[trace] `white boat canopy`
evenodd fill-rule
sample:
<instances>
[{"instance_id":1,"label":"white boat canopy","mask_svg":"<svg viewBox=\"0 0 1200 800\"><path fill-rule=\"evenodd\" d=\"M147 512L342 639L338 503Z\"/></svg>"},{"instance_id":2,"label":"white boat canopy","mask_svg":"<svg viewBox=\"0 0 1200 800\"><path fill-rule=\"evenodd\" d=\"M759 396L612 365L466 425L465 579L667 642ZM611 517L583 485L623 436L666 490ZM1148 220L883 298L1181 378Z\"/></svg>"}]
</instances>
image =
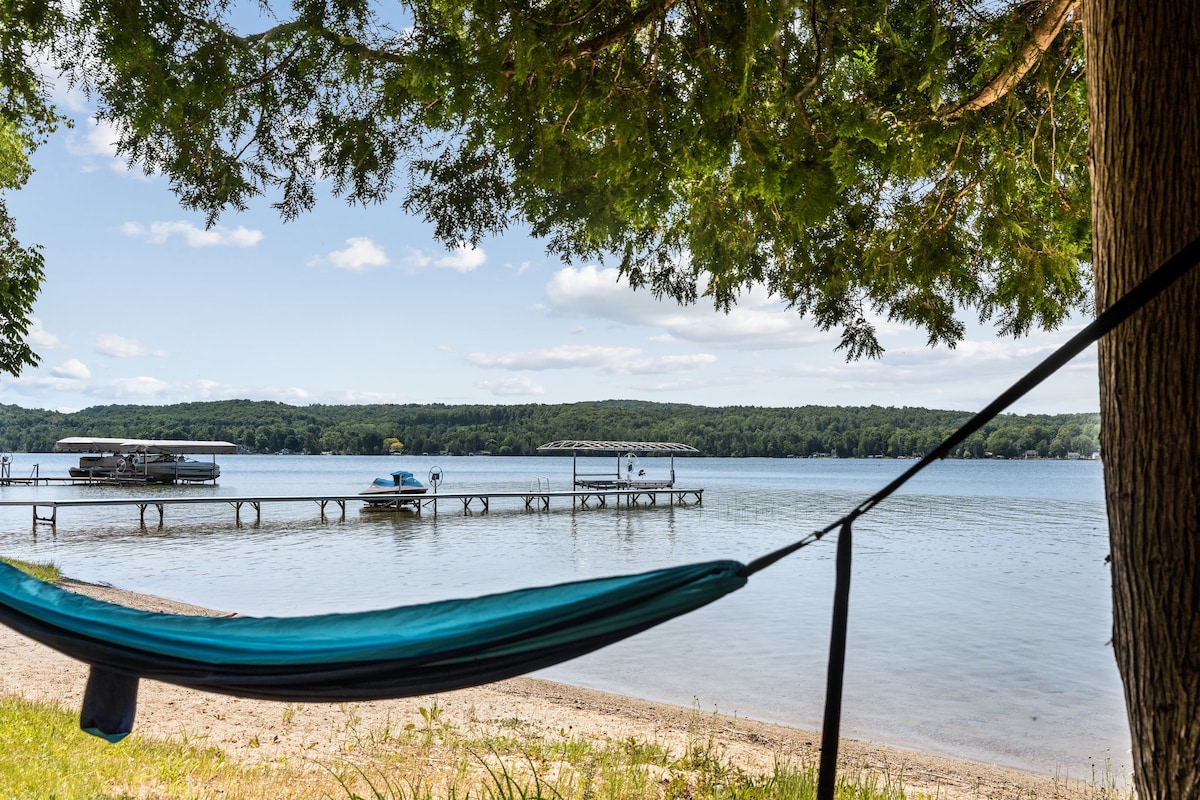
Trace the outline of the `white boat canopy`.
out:
<instances>
[{"instance_id":1,"label":"white boat canopy","mask_svg":"<svg viewBox=\"0 0 1200 800\"><path fill-rule=\"evenodd\" d=\"M538 451L560 451L606 453L620 452L645 453L700 453L698 449L689 445L671 442L604 441L600 440L564 440L545 444L538 447Z\"/></svg>"},{"instance_id":2,"label":"white boat canopy","mask_svg":"<svg viewBox=\"0 0 1200 800\"><path fill-rule=\"evenodd\" d=\"M93 437L69 437L58 441L55 446L55 450L60 452L95 453L138 453L201 454L221 454L237 452L237 445L229 442L219 441L159 440Z\"/></svg>"}]
</instances>

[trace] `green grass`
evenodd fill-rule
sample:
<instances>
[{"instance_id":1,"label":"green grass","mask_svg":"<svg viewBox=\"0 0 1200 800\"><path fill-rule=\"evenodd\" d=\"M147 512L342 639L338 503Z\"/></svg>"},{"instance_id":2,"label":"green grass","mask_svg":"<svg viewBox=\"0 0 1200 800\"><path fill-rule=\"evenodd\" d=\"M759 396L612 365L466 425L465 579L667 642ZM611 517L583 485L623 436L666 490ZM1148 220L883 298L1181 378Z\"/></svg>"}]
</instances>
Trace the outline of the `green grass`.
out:
<instances>
[{"instance_id":1,"label":"green grass","mask_svg":"<svg viewBox=\"0 0 1200 800\"><path fill-rule=\"evenodd\" d=\"M259 767L247 768L231 761L218 749L143 739L135 735L115 746L80 731L76 716L53 704L6 695L0 697L0 776L0 798L54 798L58 800L123 800L135 798L202 798L217 797L237 799L311 796L300 791L301 775L280 777Z\"/></svg>"},{"instance_id":2,"label":"green grass","mask_svg":"<svg viewBox=\"0 0 1200 800\"><path fill-rule=\"evenodd\" d=\"M583 738L564 731L543 736L521 720L473 721L464 730L445 718L436 707L424 709L420 721L401 725L389 722L364 731L354 705L342 707L343 720L332 732L338 755L284 754L264 763L239 763L218 749L189 739L162 741L133 735L115 746L79 731L76 715L56 705L0 694L0 798L52 798L56 800L198 800L203 797L230 800L341 798L348 800L814 800L817 782L816 765L778 760L770 770L745 770L725 756L712 727L696 723L683 750L675 752L660 742L640 739ZM903 776L844 770L838 775L837 800L906 800ZM1127 800L1133 796L1106 770L1085 794L1095 800ZM281 719L287 726L297 709L287 705ZM940 793L915 795L923 800L936 800Z\"/></svg>"},{"instance_id":3,"label":"green grass","mask_svg":"<svg viewBox=\"0 0 1200 800\"><path fill-rule=\"evenodd\" d=\"M34 563L0 556L0 560L34 577L52 584L57 583L62 579L62 574L59 568L52 563Z\"/></svg>"},{"instance_id":4,"label":"green grass","mask_svg":"<svg viewBox=\"0 0 1200 800\"><path fill-rule=\"evenodd\" d=\"M266 764L246 765L233 761L219 749L186 742L153 740L134 735L114 746L80 731L75 714L51 703L0 694L0 798L54 798L58 800L169 800L218 797L232 800L346 797L350 800L697 800L806 800L815 796L815 767L779 764L766 775L752 774L722 760L709 740L699 740L677 755L658 743L635 740L589 740L563 734L547 737L529 734L524 725L499 726L500 734L478 735L463 731L428 712L422 724L361 731L352 707L347 707L339 758L282 758ZM902 787L871 778L842 777L838 796L844 800L903 800Z\"/></svg>"},{"instance_id":5,"label":"green grass","mask_svg":"<svg viewBox=\"0 0 1200 800\"><path fill-rule=\"evenodd\" d=\"M357 738L349 750L355 754L339 764L326 765L348 800L629 800L811 800L816 797L816 765L778 762L765 774L744 770L723 756L712 725L696 724L684 751L675 753L660 742L636 739L588 739L562 732L548 737L531 732L533 727L513 718L494 721L485 733L463 730L441 717L436 708L421 709L422 723L373 731ZM876 774L840 774L837 793L838 800L905 800L902 783Z\"/></svg>"}]
</instances>

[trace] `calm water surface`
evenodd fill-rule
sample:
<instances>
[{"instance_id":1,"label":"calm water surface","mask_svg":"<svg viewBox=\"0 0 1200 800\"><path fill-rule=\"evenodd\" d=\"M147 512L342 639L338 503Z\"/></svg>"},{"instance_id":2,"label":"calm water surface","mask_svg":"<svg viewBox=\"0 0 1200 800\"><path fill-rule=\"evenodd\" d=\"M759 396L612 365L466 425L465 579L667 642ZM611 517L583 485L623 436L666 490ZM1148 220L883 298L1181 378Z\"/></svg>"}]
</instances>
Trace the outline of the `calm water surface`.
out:
<instances>
[{"instance_id":1,"label":"calm water surface","mask_svg":"<svg viewBox=\"0 0 1200 800\"><path fill-rule=\"evenodd\" d=\"M937 463L857 523L842 735L1084 779L1108 757L1119 767L1130 763L1121 689L1110 646L1111 606L1101 468L1097 462L989 461ZM264 505L262 523L236 526L230 505L167 507L165 525L139 526L137 509L60 509L56 534L44 527L33 535L29 509L0 509L0 553L20 558L53 561L72 577L252 615L290 615L371 609L721 558L748 560L827 525L910 465L910 460L677 459L678 485L705 489L703 506L528 513L497 501L488 515L364 513L353 504L321 520L316 504ZM799 552L755 576L747 587L712 605L604 650L537 674L557 681L813 729L821 719L833 580L833 539ZM555 489L570 489L571 458L222 456L220 486L176 488L2 487L0 499L167 494L226 496L353 493L392 469L409 469L421 479L437 464L445 474L442 490L523 490L539 478ZM35 462L43 475L64 475L77 456L19 453L12 475L28 475ZM667 473L668 459L642 458L649 478ZM580 470L615 469L615 460L603 459Z\"/></svg>"}]
</instances>

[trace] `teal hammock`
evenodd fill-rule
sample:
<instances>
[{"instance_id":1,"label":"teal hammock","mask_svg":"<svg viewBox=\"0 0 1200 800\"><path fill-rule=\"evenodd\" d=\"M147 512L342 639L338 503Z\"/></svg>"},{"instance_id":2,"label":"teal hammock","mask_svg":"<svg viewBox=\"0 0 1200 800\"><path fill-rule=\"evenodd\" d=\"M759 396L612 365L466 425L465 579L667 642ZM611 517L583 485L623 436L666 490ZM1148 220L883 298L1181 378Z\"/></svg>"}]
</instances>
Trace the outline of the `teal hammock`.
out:
<instances>
[{"instance_id":1,"label":"teal hammock","mask_svg":"<svg viewBox=\"0 0 1200 800\"><path fill-rule=\"evenodd\" d=\"M134 719L138 677L242 697L299 702L361 701L430 694L502 680L583 655L709 603L746 584L742 563L715 561L625 576L589 580L477 597L366 612L297 617L205 617L140 611L59 589L0 561L0 621L29 637L91 665L80 724L87 731L115 742L129 733Z\"/></svg>"},{"instance_id":2,"label":"teal hammock","mask_svg":"<svg viewBox=\"0 0 1200 800\"><path fill-rule=\"evenodd\" d=\"M0 622L91 667L81 715L81 728L115 742L128 735L134 721L138 681L142 677L230 695L295 702L356 701L422 695L496 681L559 663L605 646L703 606L743 586L749 576L839 528L834 606L817 797L833 800L848 611L852 522L961 442L1200 262L1200 238L1170 259L904 473L830 525L745 565L735 561L713 561L624 576L587 580L480 597L366 612L290 618L197 617L139 611L62 590L0 562Z\"/></svg>"}]
</instances>

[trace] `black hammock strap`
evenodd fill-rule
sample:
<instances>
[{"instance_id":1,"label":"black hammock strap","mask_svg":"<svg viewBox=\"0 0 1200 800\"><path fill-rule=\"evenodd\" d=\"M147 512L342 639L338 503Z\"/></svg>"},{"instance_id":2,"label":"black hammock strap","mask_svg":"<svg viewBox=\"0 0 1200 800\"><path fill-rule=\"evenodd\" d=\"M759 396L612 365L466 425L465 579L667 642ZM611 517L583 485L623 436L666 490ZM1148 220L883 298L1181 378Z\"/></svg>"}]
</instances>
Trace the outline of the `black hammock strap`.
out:
<instances>
[{"instance_id":1,"label":"black hammock strap","mask_svg":"<svg viewBox=\"0 0 1200 800\"><path fill-rule=\"evenodd\" d=\"M833 800L849 597L852 522L891 494L1145 304L1200 261L1199 238L1170 259L904 473L829 526L746 564L718 561L471 598L367 612L288 618L213 618L143 612L58 589L0 562L0 622L91 666L81 717L82 728L116 742L130 731L136 707L137 683L143 677L239 696L304 702L391 698L426 694L495 681L568 660L692 611L744 585L748 577L840 527L834 609L818 789L818 800Z\"/></svg>"},{"instance_id":2,"label":"black hammock strap","mask_svg":"<svg viewBox=\"0 0 1200 800\"><path fill-rule=\"evenodd\" d=\"M1200 262L1200 238L1196 238L1176 253L1031 370L911 467L841 518L795 542L752 561L739 573L747 577L808 545L818 541L835 528L840 528L836 559L836 578L817 794L817 800L834 800L848 616L848 600L851 571L851 530L853 521L883 501L930 464L945 457L958 445L1092 344L1130 317Z\"/></svg>"}]
</instances>

